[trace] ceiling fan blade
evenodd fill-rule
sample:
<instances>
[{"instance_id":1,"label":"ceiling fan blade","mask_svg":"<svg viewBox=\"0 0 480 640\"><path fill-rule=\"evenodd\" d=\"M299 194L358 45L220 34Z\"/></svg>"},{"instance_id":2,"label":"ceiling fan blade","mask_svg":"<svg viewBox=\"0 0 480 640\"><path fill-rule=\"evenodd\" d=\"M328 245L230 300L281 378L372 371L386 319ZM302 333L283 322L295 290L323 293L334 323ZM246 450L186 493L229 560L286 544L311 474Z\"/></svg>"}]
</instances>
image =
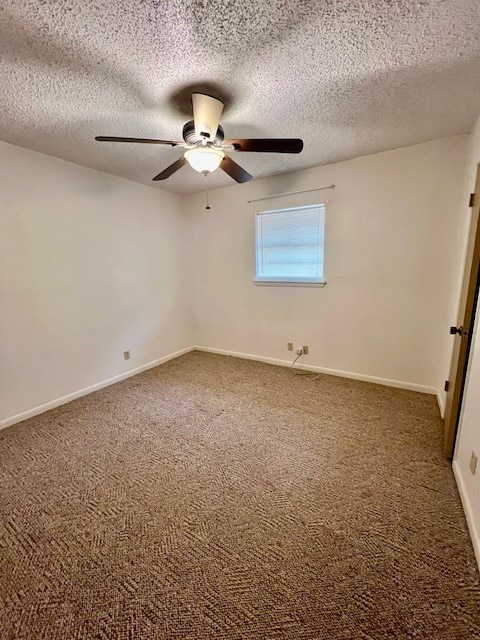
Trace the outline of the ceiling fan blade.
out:
<instances>
[{"instance_id":1,"label":"ceiling fan blade","mask_svg":"<svg viewBox=\"0 0 480 640\"><path fill-rule=\"evenodd\" d=\"M177 161L170 165L165 169L153 178L153 181L165 180L181 168L186 164L186 160L183 156L177 160Z\"/></svg>"},{"instance_id":2,"label":"ceiling fan blade","mask_svg":"<svg viewBox=\"0 0 480 640\"><path fill-rule=\"evenodd\" d=\"M194 118L195 134L196 136L205 138L211 141L215 140L216 135L220 119L224 106L224 102L205 94L197 93L193 93L192 98L193 114Z\"/></svg>"},{"instance_id":3,"label":"ceiling fan blade","mask_svg":"<svg viewBox=\"0 0 480 640\"><path fill-rule=\"evenodd\" d=\"M220 167L222 169L238 183L243 183L248 181L252 179L252 176L245 170L228 156L226 154L221 162Z\"/></svg>"},{"instance_id":4,"label":"ceiling fan blade","mask_svg":"<svg viewBox=\"0 0 480 640\"><path fill-rule=\"evenodd\" d=\"M117 142L131 143L154 144L176 146L182 146L185 144L183 142L179 142L162 140L155 139L137 138L119 137L105 136L96 136L95 139L96 141Z\"/></svg>"},{"instance_id":5,"label":"ceiling fan blade","mask_svg":"<svg viewBox=\"0 0 480 640\"><path fill-rule=\"evenodd\" d=\"M303 148L303 140L296 138L277 139L275 138L266 138L264 139L235 139L223 140L223 146L230 145L234 147L235 151L248 152L264 152L287 153L297 154L301 152Z\"/></svg>"}]
</instances>

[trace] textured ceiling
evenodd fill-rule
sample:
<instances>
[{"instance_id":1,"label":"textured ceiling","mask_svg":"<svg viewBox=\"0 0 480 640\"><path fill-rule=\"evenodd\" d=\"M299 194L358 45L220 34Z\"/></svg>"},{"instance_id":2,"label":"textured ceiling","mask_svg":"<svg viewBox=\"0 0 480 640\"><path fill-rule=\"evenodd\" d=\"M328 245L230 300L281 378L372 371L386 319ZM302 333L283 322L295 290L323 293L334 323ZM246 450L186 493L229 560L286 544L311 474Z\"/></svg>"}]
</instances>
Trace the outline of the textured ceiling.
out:
<instances>
[{"instance_id":1,"label":"textured ceiling","mask_svg":"<svg viewBox=\"0 0 480 640\"><path fill-rule=\"evenodd\" d=\"M206 89L227 101L222 122L227 137L302 137L306 145L301 155L236 153L233 158L258 178L469 131L480 109L480 2L476 0L75 0L2 0L0 7L0 139L150 185L152 177L182 154L181 149L158 146L96 143L94 135L117 135L181 140L182 123L191 118L188 97L193 89ZM203 176L186 167L158 187L189 194L203 188ZM212 187L234 183L219 170L209 179Z\"/></svg>"}]
</instances>

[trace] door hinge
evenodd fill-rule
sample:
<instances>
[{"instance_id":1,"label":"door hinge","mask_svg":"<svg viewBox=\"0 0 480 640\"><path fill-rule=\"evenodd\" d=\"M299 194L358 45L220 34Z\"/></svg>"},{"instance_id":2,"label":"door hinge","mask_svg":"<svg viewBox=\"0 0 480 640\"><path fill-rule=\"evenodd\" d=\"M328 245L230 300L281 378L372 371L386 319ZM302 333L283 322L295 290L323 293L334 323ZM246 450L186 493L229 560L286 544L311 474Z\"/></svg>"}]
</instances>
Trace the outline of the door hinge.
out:
<instances>
[{"instance_id":1,"label":"door hinge","mask_svg":"<svg viewBox=\"0 0 480 640\"><path fill-rule=\"evenodd\" d=\"M469 208L472 208L474 205L475 197L475 193L471 193L469 199Z\"/></svg>"},{"instance_id":2,"label":"door hinge","mask_svg":"<svg viewBox=\"0 0 480 640\"><path fill-rule=\"evenodd\" d=\"M449 388L449 382L450 381L446 380L444 386L445 393L446 392L448 392Z\"/></svg>"}]
</instances>

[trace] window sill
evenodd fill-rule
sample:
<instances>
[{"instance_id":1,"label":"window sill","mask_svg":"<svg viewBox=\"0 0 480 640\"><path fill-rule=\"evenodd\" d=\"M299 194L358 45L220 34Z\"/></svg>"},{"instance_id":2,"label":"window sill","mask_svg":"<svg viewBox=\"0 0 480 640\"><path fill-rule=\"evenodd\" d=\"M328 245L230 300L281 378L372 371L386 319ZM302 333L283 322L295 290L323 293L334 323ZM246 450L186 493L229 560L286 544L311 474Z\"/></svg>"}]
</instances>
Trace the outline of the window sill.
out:
<instances>
[{"instance_id":1,"label":"window sill","mask_svg":"<svg viewBox=\"0 0 480 640\"><path fill-rule=\"evenodd\" d=\"M254 284L257 286L274 286L291 287L289 286L298 287L317 287L324 288L327 283L326 281L318 282L303 282L289 281L285 281L271 280L273 281L265 280L253 280Z\"/></svg>"}]
</instances>

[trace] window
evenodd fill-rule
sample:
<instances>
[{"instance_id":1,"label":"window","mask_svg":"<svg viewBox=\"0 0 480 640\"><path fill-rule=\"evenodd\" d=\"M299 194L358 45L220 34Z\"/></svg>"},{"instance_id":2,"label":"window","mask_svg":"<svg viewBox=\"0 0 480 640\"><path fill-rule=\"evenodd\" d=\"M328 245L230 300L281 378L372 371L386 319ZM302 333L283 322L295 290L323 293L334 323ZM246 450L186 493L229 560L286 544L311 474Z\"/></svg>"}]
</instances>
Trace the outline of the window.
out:
<instances>
[{"instance_id":1,"label":"window","mask_svg":"<svg viewBox=\"0 0 480 640\"><path fill-rule=\"evenodd\" d=\"M325 205L308 206L259 212L256 216L256 283L302 283L323 284L324 240Z\"/></svg>"}]
</instances>

